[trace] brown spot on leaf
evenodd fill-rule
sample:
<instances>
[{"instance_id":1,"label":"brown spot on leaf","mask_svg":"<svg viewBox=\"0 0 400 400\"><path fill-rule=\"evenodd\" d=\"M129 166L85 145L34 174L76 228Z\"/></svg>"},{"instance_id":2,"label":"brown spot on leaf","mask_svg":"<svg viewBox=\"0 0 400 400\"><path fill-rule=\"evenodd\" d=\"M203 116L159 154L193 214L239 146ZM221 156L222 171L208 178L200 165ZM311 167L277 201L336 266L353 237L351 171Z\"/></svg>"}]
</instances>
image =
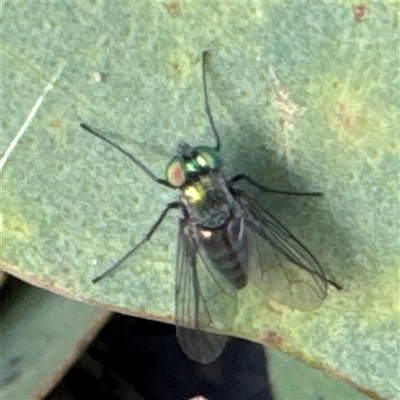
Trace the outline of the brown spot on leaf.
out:
<instances>
[{"instance_id":1,"label":"brown spot on leaf","mask_svg":"<svg viewBox=\"0 0 400 400\"><path fill-rule=\"evenodd\" d=\"M264 344L265 343L268 346L274 347L278 347L282 342L282 338L274 331L269 331L263 336L262 340Z\"/></svg>"},{"instance_id":2,"label":"brown spot on leaf","mask_svg":"<svg viewBox=\"0 0 400 400\"><path fill-rule=\"evenodd\" d=\"M347 130L352 129L356 124L357 120L357 116L355 112L346 108L343 104L339 102L336 106L334 111L335 119L335 125L339 128Z\"/></svg>"},{"instance_id":3,"label":"brown spot on leaf","mask_svg":"<svg viewBox=\"0 0 400 400\"><path fill-rule=\"evenodd\" d=\"M163 4L168 13L172 16L176 16L179 15L180 11L179 3L177 2L168 2L170 3L165 3Z\"/></svg>"},{"instance_id":4,"label":"brown spot on leaf","mask_svg":"<svg viewBox=\"0 0 400 400\"><path fill-rule=\"evenodd\" d=\"M365 17L365 14L367 9L365 5L363 4L359 4L357 5L353 5L352 8L354 21L355 23L359 23L363 21Z\"/></svg>"},{"instance_id":5,"label":"brown spot on leaf","mask_svg":"<svg viewBox=\"0 0 400 400\"><path fill-rule=\"evenodd\" d=\"M54 118L50 120L49 120L48 124L48 128L59 128L62 124L60 119L58 118Z\"/></svg>"}]
</instances>

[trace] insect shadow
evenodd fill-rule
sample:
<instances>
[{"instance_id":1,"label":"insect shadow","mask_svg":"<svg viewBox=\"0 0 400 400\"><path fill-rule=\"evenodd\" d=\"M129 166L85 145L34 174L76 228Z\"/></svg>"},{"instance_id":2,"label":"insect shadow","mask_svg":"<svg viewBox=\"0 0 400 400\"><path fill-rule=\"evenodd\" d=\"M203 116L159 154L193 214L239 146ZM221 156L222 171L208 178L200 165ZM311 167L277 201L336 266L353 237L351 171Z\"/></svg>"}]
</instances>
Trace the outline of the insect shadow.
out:
<instances>
[{"instance_id":1,"label":"insect shadow","mask_svg":"<svg viewBox=\"0 0 400 400\"><path fill-rule=\"evenodd\" d=\"M214 137L214 146L199 146L193 147L186 143L178 143L176 154L167 165L165 178L158 178L141 161L105 136L83 123L79 125L88 132L109 144L127 157L153 181L169 188L179 190L178 200L168 204L143 238L111 267L92 280L98 283L127 260L140 246L151 238L171 209L180 209L178 242L176 262L175 311L177 337L182 349L190 359L204 364L214 361L221 353L227 340L226 336L204 332L212 327L220 331L229 331L236 313L237 291L245 287L250 279L277 301L305 310L319 306L326 296L328 285L340 289L339 285L328 279L316 257L280 222L259 204L259 198L250 195L237 184L250 185L260 192L291 196L321 196L320 192L297 192L275 189L261 183L244 173L238 173L229 177L225 174L220 154L221 142L209 105L206 78L206 62L209 52L202 52L202 75L205 109Z\"/></svg>"}]
</instances>

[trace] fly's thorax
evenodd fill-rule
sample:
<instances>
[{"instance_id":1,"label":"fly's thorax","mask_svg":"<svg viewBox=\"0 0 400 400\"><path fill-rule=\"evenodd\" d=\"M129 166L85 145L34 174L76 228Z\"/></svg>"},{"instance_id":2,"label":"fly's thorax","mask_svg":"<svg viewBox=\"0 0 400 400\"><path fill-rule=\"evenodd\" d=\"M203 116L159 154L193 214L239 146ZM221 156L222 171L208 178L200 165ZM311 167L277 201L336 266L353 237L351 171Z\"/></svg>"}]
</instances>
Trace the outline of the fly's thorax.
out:
<instances>
[{"instance_id":1,"label":"fly's thorax","mask_svg":"<svg viewBox=\"0 0 400 400\"><path fill-rule=\"evenodd\" d=\"M225 179L221 171L212 171L205 175L198 176L198 181L192 183L181 188L181 200L186 206L190 215L190 219L193 224L202 226L205 230L218 228L227 224L233 214L234 201L227 187Z\"/></svg>"},{"instance_id":2,"label":"fly's thorax","mask_svg":"<svg viewBox=\"0 0 400 400\"><path fill-rule=\"evenodd\" d=\"M168 164L166 170L166 178L169 183L175 187L183 189L183 188L192 186L199 181L200 176L205 176L211 172L220 170L223 165L222 159L218 153L214 148L204 146L192 147L183 143L178 146L177 154Z\"/></svg>"},{"instance_id":3,"label":"fly's thorax","mask_svg":"<svg viewBox=\"0 0 400 400\"><path fill-rule=\"evenodd\" d=\"M182 188L182 196L186 205L189 205L193 207L197 207L199 206L205 201L206 197L206 191L201 181L197 181L183 187Z\"/></svg>"}]
</instances>

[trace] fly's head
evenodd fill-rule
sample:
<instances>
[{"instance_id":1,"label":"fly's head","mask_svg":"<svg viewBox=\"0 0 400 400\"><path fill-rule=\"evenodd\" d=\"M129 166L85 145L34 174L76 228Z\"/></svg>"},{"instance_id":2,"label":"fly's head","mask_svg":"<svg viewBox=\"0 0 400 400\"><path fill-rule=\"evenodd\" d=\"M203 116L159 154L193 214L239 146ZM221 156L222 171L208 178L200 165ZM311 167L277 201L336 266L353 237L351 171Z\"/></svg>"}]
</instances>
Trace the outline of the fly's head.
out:
<instances>
[{"instance_id":1,"label":"fly's head","mask_svg":"<svg viewBox=\"0 0 400 400\"><path fill-rule=\"evenodd\" d=\"M166 170L166 178L169 183L175 187L182 189L183 192L188 194L189 199L192 198L194 203L202 199L203 195L200 190L200 177L207 175L212 171L216 171L220 169L223 164L222 160L217 151L213 148L204 146L192 147L186 143L180 143L178 146L177 153L168 164Z\"/></svg>"}]
</instances>

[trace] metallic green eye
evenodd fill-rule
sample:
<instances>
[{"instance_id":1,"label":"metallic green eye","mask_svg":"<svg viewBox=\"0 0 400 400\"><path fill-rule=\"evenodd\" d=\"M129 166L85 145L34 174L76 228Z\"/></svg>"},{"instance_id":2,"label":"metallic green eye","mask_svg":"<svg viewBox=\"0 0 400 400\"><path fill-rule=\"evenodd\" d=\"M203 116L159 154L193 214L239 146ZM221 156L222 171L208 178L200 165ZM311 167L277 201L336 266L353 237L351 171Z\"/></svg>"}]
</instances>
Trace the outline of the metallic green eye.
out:
<instances>
[{"instance_id":1,"label":"metallic green eye","mask_svg":"<svg viewBox=\"0 0 400 400\"><path fill-rule=\"evenodd\" d=\"M185 173L182 167L180 162L176 159L173 159L168 165L166 171L166 175L167 181L171 184L176 187L180 187L181 186L185 183L186 179Z\"/></svg>"},{"instance_id":2,"label":"metallic green eye","mask_svg":"<svg viewBox=\"0 0 400 400\"><path fill-rule=\"evenodd\" d=\"M219 168L222 167L222 160L217 152L212 148L207 147L203 146L199 146L197 149L197 154L198 154L196 158L197 163L202 167L206 167L207 166L211 169Z\"/></svg>"}]
</instances>

